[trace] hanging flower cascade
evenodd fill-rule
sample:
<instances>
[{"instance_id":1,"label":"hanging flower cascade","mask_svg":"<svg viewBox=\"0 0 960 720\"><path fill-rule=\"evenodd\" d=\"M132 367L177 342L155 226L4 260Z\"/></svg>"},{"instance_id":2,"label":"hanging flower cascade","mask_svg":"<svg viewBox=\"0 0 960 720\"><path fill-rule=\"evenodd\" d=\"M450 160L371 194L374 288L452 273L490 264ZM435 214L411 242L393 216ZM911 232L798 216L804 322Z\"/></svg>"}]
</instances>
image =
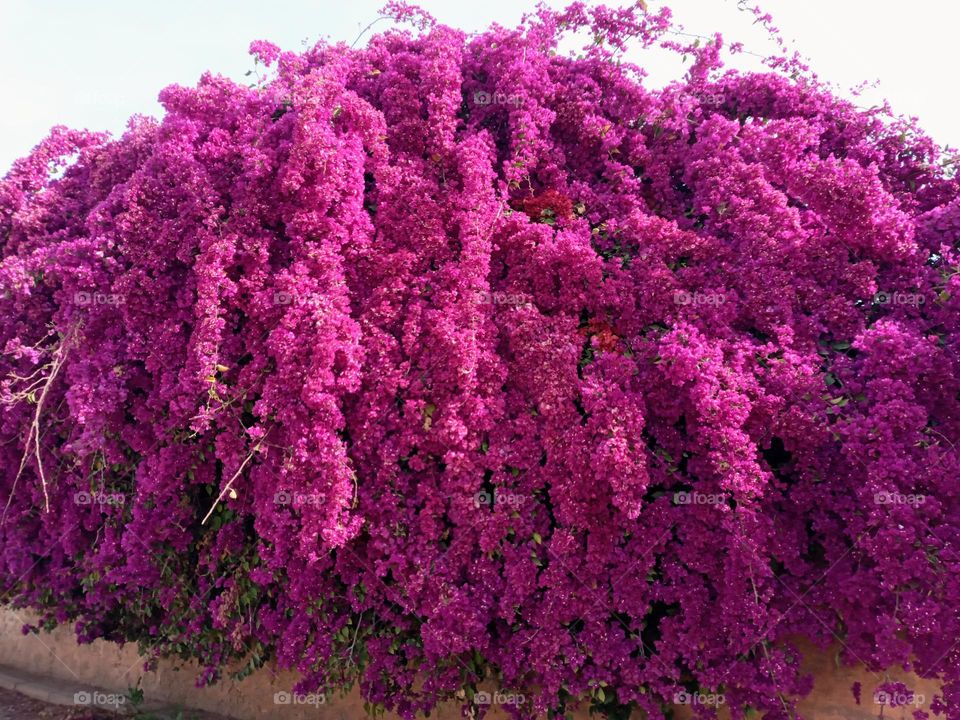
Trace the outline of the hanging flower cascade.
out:
<instances>
[{"instance_id":1,"label":"hanging flower cascade","mask_svg":"<svg viewBox=\"0 0 960 720\"><path fill-rule=\"evenodd\" d=\"M43 626L72 622L81 641L139 642L148 664L167 654L200 660L203 684L272 663L299 671L301 693L359 686L372 711L390 709L410 718L452 698L479 717L497 700L518 717L561 712L580 701L613 718L637 707L655 719L687 700L700 718L754 709L784 720L811 686L796 641L839 649L838 662L862 664L877 675L877 692L892 693L883 671L900 666L944 684L929 710L960 719L960 342L960 188L939 148L911 123L843 101L783 49L761 74L725 69L722 38L681 45L668 11L574 5L563 11L540 10L518 26L468 35L401 4L386 11L405 25L372 37L363 49L322 43L300 55L254 42L266 78L248 87L215 75L162 91L163 121L135 117L121 138L57 128L0 182L0 575L4 601L40 611ZM694 61L685 79L652 91L623 52L649 46L670 48ZM577 56L557 49L568 35L591 38Z\"/></svg>"}]
</instances>

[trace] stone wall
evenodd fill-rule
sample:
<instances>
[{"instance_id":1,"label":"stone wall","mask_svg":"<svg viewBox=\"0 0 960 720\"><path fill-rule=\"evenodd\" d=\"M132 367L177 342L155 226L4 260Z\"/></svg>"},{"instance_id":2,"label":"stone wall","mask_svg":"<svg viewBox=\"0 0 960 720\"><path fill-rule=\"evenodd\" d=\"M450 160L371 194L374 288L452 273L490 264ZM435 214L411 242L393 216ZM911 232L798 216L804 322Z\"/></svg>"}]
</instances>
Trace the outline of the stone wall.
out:
<instances>
[{"instance_id":1,"label":"stone wall","mask_svg":"<svg viewBox=\"0 0 960 720\"><path fill-rule=\"evenodd\" d=\"M314 704L278 704L276 700L289 699L288 689L296 682L294 673L277 671L266 666L240 682L227 679L213 687L196 689L194 682L199 670L195 664L169 660L161 661L156 671L145 672L135 645L120 646L99 640L87 645L77 645L71 626L61 626L48 633L23 635L21 629L24 624L35 621L35 617L24 611L0 608L0 664L52 678L118 693L139 685L148 699L222 714L242 720L277 718L290 720L363 720L363 702L356 689L342 696L299 698ZM924 700L922 705L903 708L883 708L884 720L908 720L915 709L928 709L930 700L937 687L933 681L922 681L903 671L891 671L882 677L858 667L837 667L835 650L821 651L803 645L806 670L815 676L815 690L800 704L805 720L873 720L879 716L881 707L875 703L871 693L876 684L886 679L901 680L915 689ZM459 720L459 705L440 707L431 717L440 720ZM855 703L851 690L853 681L861 681L863 688L862 706ZM589 713L584 709L574 714L574 720L587 720ZM678 708L678 718L693 717L687 708ZM486 716L492 720L507 718L506 713L494 712Z\"/></svg>"}]
</instances>

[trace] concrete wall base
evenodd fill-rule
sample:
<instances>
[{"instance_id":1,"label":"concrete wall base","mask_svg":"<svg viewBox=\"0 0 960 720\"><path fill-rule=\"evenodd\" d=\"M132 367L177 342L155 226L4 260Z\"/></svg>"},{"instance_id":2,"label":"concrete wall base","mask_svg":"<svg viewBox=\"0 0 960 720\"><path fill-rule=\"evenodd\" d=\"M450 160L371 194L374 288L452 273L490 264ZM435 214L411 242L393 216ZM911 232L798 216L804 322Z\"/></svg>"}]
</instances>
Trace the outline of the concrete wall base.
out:
<instances>
[{"instance_id":1,"label":"concrete wall base","mask_svg":"<svg viewBox=\"0 0 960 720\"><path fill-rule=\"evenodd\" d=\"M21 630L24 624L36 622L36 616L26 611L0 607L0 664L25 672L70 684L122 693L133 687L141 687L148 702L192 708L244 720L275 718L290 720L360 720L365 717L362 700L356 687L346 695L323 698L300 698L315 704L276 703L277 699L289 699L288 692L297 679L295 674L266 666L240 682L227 679L208 689L194 687L200 668L194 663L167 659L160 662L156 670L146 672L135 645L122 646L100 640L78 646L71 625L60 626L48 633L24 635ZM801 702L801 712L807 720L876 720L882 708L885 720L909 720L914 710L928 708L940 685L897 669L880 676L859 667L837 667L834 651L820 651L801 645L805 655L805 669L815 677L815 690ZM903 681L917 693L918 704L904 707L881 707L872 696L874 687L885 680ZM437 709L431 716L437 720L460 720L460 705L450 704ZM860 706L855 703L850 686L856 681L864 688ZM590 717L586 707L573 714L574 720L586 720ZM677 713L678 718L692 718L689 708L680 707ZM505 713L493 711L486 716L492 720L509 717ZM395 720L396 716L388 715L385 720Z\"/></svg>"}]
</instances>

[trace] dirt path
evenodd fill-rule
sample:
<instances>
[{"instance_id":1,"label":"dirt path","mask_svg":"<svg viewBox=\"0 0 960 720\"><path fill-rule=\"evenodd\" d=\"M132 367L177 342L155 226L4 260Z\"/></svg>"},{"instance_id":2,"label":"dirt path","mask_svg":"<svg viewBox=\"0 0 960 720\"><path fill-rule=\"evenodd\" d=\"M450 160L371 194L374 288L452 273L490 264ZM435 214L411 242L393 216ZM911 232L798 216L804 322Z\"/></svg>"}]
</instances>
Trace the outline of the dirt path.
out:
<instances>
[{"instance_id":1,"label":"dirt path","mask_svg":"<svg viewBox=\"0 0 960 720\"><path fill-rule=\"evenodd\" d=\"M51 704L33 699L12 691L0 688L0 720L116 720L116 716L84 708L74 708Z\"/></svg>"},{"instance_id":2,"label":"dirt path","mask_svg":"<svg viewBox=\"0 0 960 720\"><path fill-rule=\"evenodd\" d=\"M101 710L82 707L72 707L40 701L13 691L0 687L0 720L125 720L154 720L158 718L170 718L172 714L155 715L147 711L131 715L115 714ZM224 716L193 710L185 710L178 718L185 720L230 720Z\"/></svg>"}]
</instances>

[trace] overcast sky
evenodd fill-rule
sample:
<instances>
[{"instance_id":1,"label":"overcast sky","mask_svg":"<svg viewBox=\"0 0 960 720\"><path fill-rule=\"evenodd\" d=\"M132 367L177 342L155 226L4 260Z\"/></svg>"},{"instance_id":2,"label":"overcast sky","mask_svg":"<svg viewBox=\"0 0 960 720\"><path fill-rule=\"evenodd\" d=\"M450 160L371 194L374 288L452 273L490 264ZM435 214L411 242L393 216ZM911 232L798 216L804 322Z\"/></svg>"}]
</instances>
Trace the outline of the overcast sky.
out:
<instances>
[{"instance_id":1,"label":"overcast sky","mask_svg":"<svg viewBox=\"0 0 960 720\"><path fill-rule=\"evenodd\" d=\"M27 153L54 124L121 133L130 114L162 114L156 99L159 90L169 83L192 84L208 69L240 80L253 65L246 49L252 39L267 39L292 50L322 38L352 42L360 30L376 18L385 0L168 0L157 2L142 0L0 0L0 98L0 174L6 171L14 159ZM897 112L919 117L924 128L940 143L960 146L958 85L952 73L958 65L956 36L960 5L942 0L760 0L787 38L808 58L821 77L847 89L864 81L881 81L860 103L869 107L886 97ZM666 0L688 32L707 34L719 31L729 40L741 40L747 49L765 53L770 45L734 0ZM494 20L505 26L515 24L534 4L533 0L420 0L419 4L443 22L469 30L480 30ZM637 59L651 70L651 84L658 85L682 74L683 68L660 54ZM548 5L565 6L566 0L548 0Z\"/></svg>"}]
</instances>

